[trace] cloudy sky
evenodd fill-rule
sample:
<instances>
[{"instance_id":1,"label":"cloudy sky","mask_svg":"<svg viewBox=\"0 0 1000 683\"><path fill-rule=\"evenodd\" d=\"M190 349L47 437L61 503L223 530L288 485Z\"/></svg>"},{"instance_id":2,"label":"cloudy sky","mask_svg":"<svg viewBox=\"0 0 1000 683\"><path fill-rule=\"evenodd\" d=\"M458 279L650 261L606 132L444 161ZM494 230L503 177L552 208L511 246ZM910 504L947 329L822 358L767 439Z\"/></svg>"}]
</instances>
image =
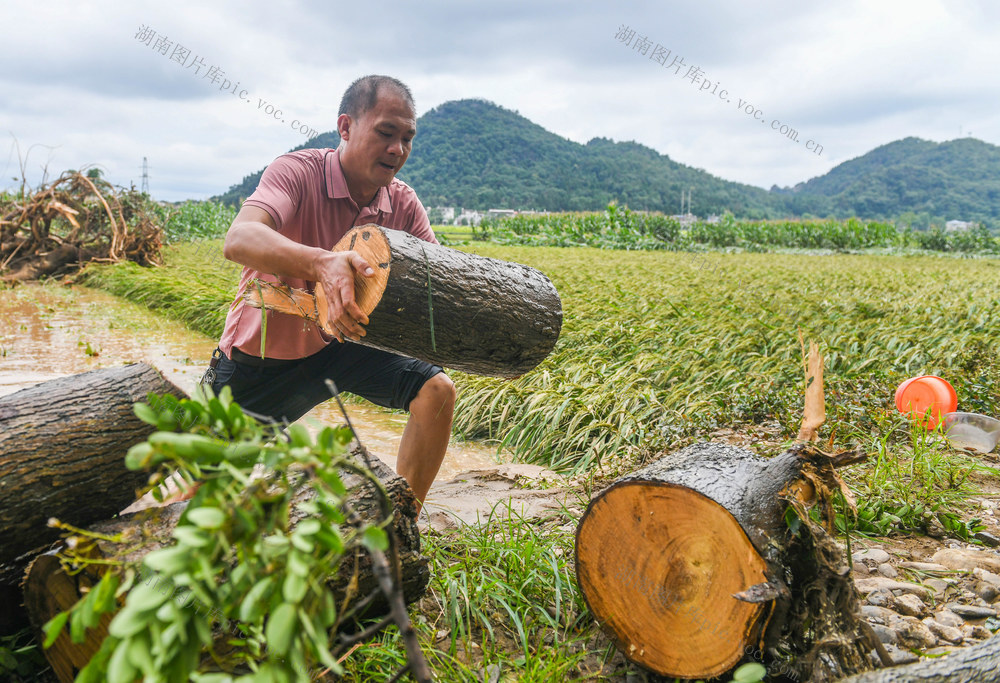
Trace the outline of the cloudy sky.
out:
<instances>
[{"instance_id":1,"label":"cloudy sky","mask_svg":"<svg viewBox=\"0 0 1000 683\"><path fill-rule=\"evenodd\" d=\"M794 185L888 142L912 135L940 142L968 135L1000 145L1000 4L992 0L849 0L837 3L757 1L544 2L519 0L464 2L382 0L378 3L222 1L209 5L189 1L112 3L51 1L5 4L0 30L0 187L13 187L23 161L31 185L69 168L97 165L117 184L140 183L143 156L148 158L151 194L161 200L203 198L220 192L307 138L292 126L324 132L334 128L339 95L351 80L366 73L388 73L408 82L415 94L419 115L448 100L481 97L518 112L556 134L583 143L596 136L638 141L680 162L725 178L765 187Z\"/></svg>"}]
</instances>

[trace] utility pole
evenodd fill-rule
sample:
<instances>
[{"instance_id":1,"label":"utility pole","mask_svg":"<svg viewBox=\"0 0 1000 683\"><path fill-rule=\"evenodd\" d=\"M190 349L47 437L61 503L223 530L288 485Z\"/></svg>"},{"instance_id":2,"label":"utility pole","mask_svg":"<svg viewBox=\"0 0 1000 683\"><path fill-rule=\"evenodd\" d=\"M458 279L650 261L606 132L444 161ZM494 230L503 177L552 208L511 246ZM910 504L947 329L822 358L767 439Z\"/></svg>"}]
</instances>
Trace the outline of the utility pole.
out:
<instances>
[{"instance_id":1,"label":"utility pole","mask_svg":"<svg viewBox=\"0 0 1000 683\"><path fill-rule=\"evenodd\" d=\"M143 159L142 169L141 192L148 195L149 193L149 189L148 166L147 157L144 156Z\"/></svg>"}]
</instances>

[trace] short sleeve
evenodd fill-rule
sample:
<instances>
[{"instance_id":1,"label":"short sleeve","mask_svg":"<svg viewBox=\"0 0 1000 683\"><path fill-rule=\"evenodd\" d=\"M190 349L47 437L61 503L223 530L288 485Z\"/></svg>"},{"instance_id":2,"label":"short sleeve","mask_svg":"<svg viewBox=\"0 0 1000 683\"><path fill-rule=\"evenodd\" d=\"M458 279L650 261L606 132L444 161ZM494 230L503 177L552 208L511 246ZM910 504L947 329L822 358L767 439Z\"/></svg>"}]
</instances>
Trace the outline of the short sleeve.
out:
<instances>
[{"instance_id":1,"label":"short sleeve","mask_svg":"<svg viewBox=\"0 0 1000 683\"><path fill-rule=\"evenodd\" d=\"M415 198L410 208L412 214L409 218L409 225L408 232L419 238L437 245L438 241L430 225L429 218L427 213L421 202Z\"/></svg>"},{"instance_id":2,"label":"short sleeve","mask_svg":"<svg viewBox=\"0 0 1000 683\"><path fill-rule=\"evenodd\" d=\"M267 211L274 221L278 231L282 232L283 225L294 216L302 200L307 168L305 161L287 153L275 159L265 170L255 191L244 203Z\"/></svg>"}]
</instances>

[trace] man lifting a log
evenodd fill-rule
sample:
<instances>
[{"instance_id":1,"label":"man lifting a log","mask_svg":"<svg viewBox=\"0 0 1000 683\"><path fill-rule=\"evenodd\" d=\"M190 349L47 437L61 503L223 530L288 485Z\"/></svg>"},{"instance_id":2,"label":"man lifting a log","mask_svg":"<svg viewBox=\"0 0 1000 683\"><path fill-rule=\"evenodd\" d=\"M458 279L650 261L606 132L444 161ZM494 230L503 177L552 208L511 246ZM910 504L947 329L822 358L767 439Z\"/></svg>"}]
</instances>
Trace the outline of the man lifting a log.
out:
<instances>
[{"instance_id":1,"label":"man lifting a log","mask_svg":"<svg viewBox=\"0 0 1000 683\"><path fill-rule=\"evenodd\" d=\"M354 275L373 277L373 268L356 251L329 251L352 227L371 223L404 231L436 245L426 212L411 188L394 177L407 160L415 133L415 110L412 96L405 84L388 76L366 76L355 81L343 95L336 125L342 141L336 150L305 149L280 156L266 169L255 192L245 202L225 236L224 257L244 266L237 298L230 311L208 378L216 392L229 385L235 400L246 409L276 421L292 422L331 396L325 379L332 379L340 390L357 394L381 406L408 410L410 415L399 446L397 469L422 503L443 460L450 436L455 397L455 386L439 366L353 343L365 335L366 317L354 299ZM335 332L329 337L315 324L288 314L268 313L263 352L261 313L247 306L241 295L254 277L310 291L320 282L329 299L329 319Z\"/></svg>"}]
</instances>

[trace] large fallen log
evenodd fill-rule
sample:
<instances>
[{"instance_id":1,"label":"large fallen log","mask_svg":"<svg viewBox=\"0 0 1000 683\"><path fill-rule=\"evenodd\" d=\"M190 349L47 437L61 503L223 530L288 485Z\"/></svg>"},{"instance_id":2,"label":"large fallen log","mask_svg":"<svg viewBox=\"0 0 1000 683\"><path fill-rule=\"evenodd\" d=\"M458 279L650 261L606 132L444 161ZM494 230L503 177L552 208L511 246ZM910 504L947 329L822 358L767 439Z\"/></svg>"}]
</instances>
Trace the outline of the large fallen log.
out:
<instances>
[{"instance_id":1,"label":"large fallen log","mask_svg":"<svg viewBox=\"0 0 1000 683\"><path fill-rule=\"evenodd\" d=\"M145 440L154 429L134 416L133 403L145 400L148 392L184 396L183 392L148 365L143 363L102 369L45 382L0 398L0 584L17 585L30 558L58 539L60 532L46 524L51 517L81 527L114 516L135 500L136 490L144 485L149 474L127 470L123 458L130 447Z\"/></svg>"},{"instance_id":2,"label":"large fallen log","mask_svg":"<svg viewBox=\"0 0 1000 683\"><path fill-rule=\"evenodd\" d=\"M374 278L356 277L356 297L360 307L370 318L360 343L470 373L514 378L531 370L551 352L560 333L562 318L561 300L550 280L539 271L528 266L475 255L423 241L402 231L367 225L353 229L335 246L334 251L356 250L376 271ZM250 306L296 315L318 323L330 334L326 296L320 285L315 294L260 281L248 287L244 297Z\"/></svg>"},{"instance_id":3,"label":"large fallen log","mask_svg":"<svg viewBox=\"0 0 1000 683\"><path fill-rule=\"evenodd\" d=\"M801 680L830 681L871 668L868 654L875 646L860 620L858 601L843 553L830 536L809 520L809 507L816 505L822 519L832 519L830 502L838 483L829 456L802 445L769 460L745 450L719 444L697 444L621 479L594 498L577 526L576 567L581 591L598 621L629 659L661 675L704 679L725 674L751 653L785 667Z\"/></svg>"},{"instance_id":4,"label":"large fallen log","mask_svg":"<svg viewBox=\"0 0 1000 683\"><path fill-rule=\"evenodd\" d=\"M24 586L24 603L30 620L42 639L40 628L56 614L69 608L101 577L94 564L71 576L67 575L56 556L56 550L37 558L29 568ZM398 543L403 595L408 605L423 596L429 579L428 559L420 554L420 539L416 524L417 501L407 483L374 457L373 471L382 483L394 508L393 528ZM90 526L88 531L110 537L119 536L126 547L135 544L127 555L119 556L120 545L97 541L95 556L137 563L148 553L170 544L172 531L189 502L185 501L162 507L152 508ZM65 630L45 653L60 681L69 682L97 650L107 633L107 627L113 615L105 615L97 628L89 630L83 643L74 644ZM361 553L345 557L336 575L329 577L339 605L352 581L350 607L378 587L370 556ZM373 485L355 473L342 472L343 481L349 492L346 502L363 518L368 520L381 518L380 502ZM377 597L364 609L366 614L383 614L389 609L382 597ZM303 483L294 500L299 503L315 496L315 491ZM226 648L225 640L233 636L218 630L217 641L223 652ZM303 515L297 511L292 517L293 523L299 521ZM199 609L195 601L186 608ZM153 576L147 578L146 582L158 580Z\"/></svg>"},{"instance_id":5,"label":"large fallen log","mask_svg":"<svg viewBox=\"0 0 1000 683\"><path fill-rule=\"evenodd\" d=\"M979 644L953 651L942 657L929 660L923 660L909 664L856 675L844 679L839 683L995 683L1000 677L1000 637L995 636Z\"/></svg>"}]
</instances>

